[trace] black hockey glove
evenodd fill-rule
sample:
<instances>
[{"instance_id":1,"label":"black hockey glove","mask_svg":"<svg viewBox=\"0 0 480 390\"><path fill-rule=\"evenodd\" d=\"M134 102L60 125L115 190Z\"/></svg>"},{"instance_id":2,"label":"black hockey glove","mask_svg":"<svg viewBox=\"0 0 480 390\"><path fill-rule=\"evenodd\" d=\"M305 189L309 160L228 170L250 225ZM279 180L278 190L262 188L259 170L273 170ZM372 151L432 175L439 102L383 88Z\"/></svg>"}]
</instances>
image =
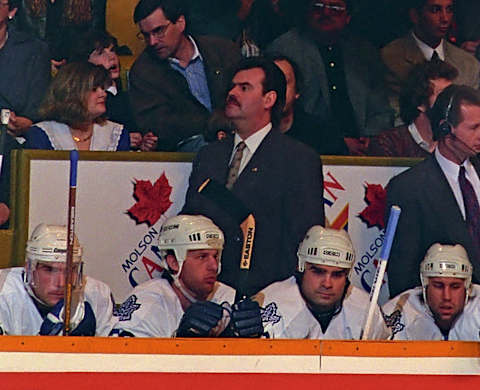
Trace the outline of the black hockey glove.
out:
<instances>
[{"instance_id":1,"label":"black hockey glove","mask_svg":"<svg viewBox=\"0 0 480 390\"><path fill-rule=\"evenodd\" d=\"M264 332L259 304L248 298L237 302L232 308L230 327L234 336L235 337L256 338L261 336Z\"/></svg>"},{"instance_id":2,"label":"black hockey glove","mask_svg":"<svg viewBox=\"0 0 480 390\"><path fill-rule=\"evenodd\" d=\"M223 307L213 302L207 301L193 303L185 312L182 318L178 329L176 333L176 337L208 337L212 329L216 327L223 316Z\"/></svg>"}]
</instances>

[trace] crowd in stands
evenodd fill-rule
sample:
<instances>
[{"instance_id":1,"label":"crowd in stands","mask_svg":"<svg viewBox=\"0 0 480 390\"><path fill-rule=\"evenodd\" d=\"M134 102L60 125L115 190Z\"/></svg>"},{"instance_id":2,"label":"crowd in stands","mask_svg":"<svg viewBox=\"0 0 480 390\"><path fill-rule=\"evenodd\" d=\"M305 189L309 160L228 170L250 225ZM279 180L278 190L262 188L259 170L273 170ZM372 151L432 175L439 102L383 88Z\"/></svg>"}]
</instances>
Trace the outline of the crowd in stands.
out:
<instances>
[{"instance_id":1,"label":"crowd in stands","mask_svg":"<svg viewBox=\"0 0 480 390\"><path fill-rule=\"evenodd\" d=\"M164 276L136 287L128 299L113 312L108 287L81 274L81 245L75 243L75 287L82 292L72 318L73 334L160 337L362 338L362 318L368 304L368 294L350 284L349 273L355 262L355 250L347 233L325 227L322 163L318 155L421 157L423 162L389 181L387 205L400 205L403 211L388 268L391 302L374 310L375 320L369 338L478 340L480 325L478 320L480 281L480 164L477 155L480 151L480 27L477 1L459 0L300 0L139 0L132 17L145 48L128 71L128 84L122 85L117 39L105 31L105 0L5 0L0 3L0 108L9 110L0 189L0 224L8 221L9 152L16 148L59 150L197 152L182 213L164 222L158 242ZM0 331L9 334L59 334L62 327L66 229L58 226L39 225L27 245L26 266L0 272ZM221 207L220 202L230 197L254 214L257 224L254 247L230 206ZM210 178L219 199L202 196L196 189ZM7 308L17 300L28 300L23 313L12 314ZM237 270L242 258L254 259L247 273ZM50 255L55 248L61 255Z\"/></svg>"}]
</instances>

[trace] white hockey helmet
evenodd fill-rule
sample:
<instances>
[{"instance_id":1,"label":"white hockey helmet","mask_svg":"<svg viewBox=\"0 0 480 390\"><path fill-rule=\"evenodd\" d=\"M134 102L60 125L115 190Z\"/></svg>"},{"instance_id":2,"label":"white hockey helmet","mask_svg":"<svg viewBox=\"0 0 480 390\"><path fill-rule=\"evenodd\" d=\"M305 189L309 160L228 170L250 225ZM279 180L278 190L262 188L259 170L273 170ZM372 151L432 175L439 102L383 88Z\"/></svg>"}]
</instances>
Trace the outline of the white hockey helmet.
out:
<instances>
[{"instance_id":1,"label":"white hockey helmet","mask_svg":"<svg viewBox=\"0 0 480 390\"><path fill-rule=\"evenodd\" d=\"M473 269L465 249L460 244L452 245L446 245L435 243L428 250L423 260L420 265L420 277L423 289L423 293L424 301L427 302L426 295L426 291L430 277L450 277L464 279L464 283L466 291L466 302L467 302L471 285L472 275Z\"/></svg>"},{"instance_id":2,"label":"white hockey helmet","mask_svg":"<svg viewBox=\"0 0 480 390\"><path fill-rule=\"evenodd\" d=\"M345 230L339 230L331 228L325 228L318 225L310 228L307 233L303 241L300 243L297 254L298 258L298 272L304 272L306 262L317 264L337 267L351 269L355 260L355 252L352 243L348 234Z\"/></svg>"},{"instance_id":3,"label":"white hockey helmet","mask_svg":"<svg viewBox=\"0 0 480 390\"><path fill-rule=\"evenodd\" d=\"M158 239L158 246L162 260L161 264L167 271L169 268L165 258L169 250L174 252L179 268L178 273L171 276L176 279L180 274L189 250L208 249L214 249L218 250L218 274L221 270L221 255L224 243L224 236L222 231L209 218L199 215L179 215L170 218L162 225Z\"/></svg>"},{"instance_id":4,"label":"white hockey helmet","mask_svg":"<svg viewBox=\"0 0 480 390\"><path fill-rule=\"evenodd\" d=\"M56 225L49 225L42 223L35 228L26 244L25 265L26 270L25 275L25 283L33 286L34 280L32 276L38 262L51 262L66 263L67 241L67 230L66 226ZM79 243L77 237L74 237L73 258L74 264L78 264L78 274L76 280L82 282L82 248Z\"/></svg>"}]
</instances>

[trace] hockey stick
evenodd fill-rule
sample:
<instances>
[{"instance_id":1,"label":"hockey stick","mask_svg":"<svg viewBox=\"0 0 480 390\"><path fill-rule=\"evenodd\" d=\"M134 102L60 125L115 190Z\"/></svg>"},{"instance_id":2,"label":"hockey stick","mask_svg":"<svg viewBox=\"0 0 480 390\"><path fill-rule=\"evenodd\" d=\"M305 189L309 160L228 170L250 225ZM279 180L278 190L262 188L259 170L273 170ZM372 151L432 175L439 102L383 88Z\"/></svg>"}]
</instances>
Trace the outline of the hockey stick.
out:
<instances>
[{"instance_id":1,"label":"hockey stick","mask_svg":"<svg viewBox=\"0 0 480 390\"><path fill-rule=\"evenodd\" d=\"M64 322L63 335L69 335L71 330L70 327L73 281L72 282L74 240L76 201L77 170L79 155L78 150L72 150L70 153L70 181L69 194L68 209L67 232L67 242L65 286L64 301Z\"/></svg>"},{"instance_id":2,"label":"hockey stick","mask_svg":"<svg viewBox=\"0 0 480 390\"><path fill-rule=\"evenodd\" d=\"M246 288L248 280L248 276L251 263L255 232L255 219L253 215L245 206L241 200L236 197L233 193L217 182L211 179L206 179L198 189L198 192L205 196L227 212L239 225L243 233L243 241L240 265L240 269L237 292L237 297L236 301L246 298Z\"/></svg>"},{"instance_id":3,"label":"hockey stick","mask_svg":"<svg viewBox=\"0 0 480 390\"><path fill-rule=\"evenodd\" d=\"M378 266L375 275L370 294L370 303L362 333L360 339L363 340L368 340L369 335L374 313L377 305L379 294L383 280L392 244L401 210L399 206L393 205L391 209L387 225L383 244Z\"/></svg>"}]
</instances>

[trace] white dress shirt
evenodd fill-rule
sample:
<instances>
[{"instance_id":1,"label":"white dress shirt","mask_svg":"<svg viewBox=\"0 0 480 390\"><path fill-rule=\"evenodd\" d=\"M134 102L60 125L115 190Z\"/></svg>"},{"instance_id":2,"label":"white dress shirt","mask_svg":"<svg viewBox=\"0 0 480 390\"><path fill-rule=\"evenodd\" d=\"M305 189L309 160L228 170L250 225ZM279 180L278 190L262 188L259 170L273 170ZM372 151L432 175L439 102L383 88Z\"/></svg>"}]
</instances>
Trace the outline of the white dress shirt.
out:
<instances>
[{"instance_id":1,"label":"white dress shirt","mask_svg":"<svg viewBox=\"0 0 480 390\"><path fill-rule=\"evenodd\" d=\"M439 57L442 61L445 61L444 45L443 42L444 44L443 38L440 43L436 48L432 48L422 41L416 36L414 32L412 32L412 35L415 40L417 44L417 45L427 60L430 60L432 56L434 51L436 51Z\"/></svg>"},{"instance_id":2,"label":"white dress shirt","mask_svg":"<svg viewBox=\"0 0 480 390\"><path fill-rule=\"evenodd\" d=\"M246 145L245 150L244 148L242 158L238 174L239 176L240 174L248 163L255 152L265 137L269 132L272 128L271 122L265 126L261 129L257 131L244 140L236 133L234 137L234 145L231 156L229 165L232 160L236 150L239 143L243 141Z\"/></svg>"}]
</instances>

